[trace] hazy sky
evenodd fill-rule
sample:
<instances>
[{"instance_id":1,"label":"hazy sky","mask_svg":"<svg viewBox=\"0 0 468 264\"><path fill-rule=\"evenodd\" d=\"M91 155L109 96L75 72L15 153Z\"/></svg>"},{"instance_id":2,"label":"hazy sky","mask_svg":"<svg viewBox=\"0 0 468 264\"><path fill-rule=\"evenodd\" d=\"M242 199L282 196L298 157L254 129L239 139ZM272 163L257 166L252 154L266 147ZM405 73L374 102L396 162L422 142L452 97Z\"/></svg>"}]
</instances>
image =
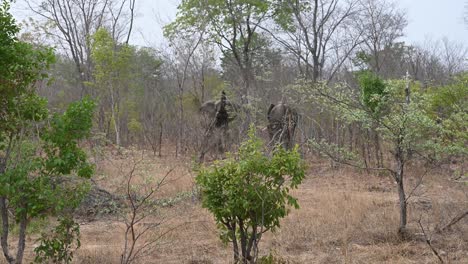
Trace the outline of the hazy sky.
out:
<instances>
[{"instance_id":1,"label":"hazy sky","mask_svg":"<svg viewBox=\"0 0 468 264\"><path fill-rule=\"evenodd\" d=\"M446 37L451 40L456 40L464 43L468 45L468 25L464 24L463 17L464 13L468 11L466 5L468 5L468 0L397 0L401 8L407 12L409 23L405 31L406 35L405 40L410 43L423 43L427 38L436 39L440 39ZM161 29L162 25L170 21L175 17L177 5L181 0L137 0L137 15L135 23L136 25L132 41L133 44L149 46L158 46L164 41ZM28 14L22 7L20 0L12 9L19 20Z\"/></svg>"}]
</instances>

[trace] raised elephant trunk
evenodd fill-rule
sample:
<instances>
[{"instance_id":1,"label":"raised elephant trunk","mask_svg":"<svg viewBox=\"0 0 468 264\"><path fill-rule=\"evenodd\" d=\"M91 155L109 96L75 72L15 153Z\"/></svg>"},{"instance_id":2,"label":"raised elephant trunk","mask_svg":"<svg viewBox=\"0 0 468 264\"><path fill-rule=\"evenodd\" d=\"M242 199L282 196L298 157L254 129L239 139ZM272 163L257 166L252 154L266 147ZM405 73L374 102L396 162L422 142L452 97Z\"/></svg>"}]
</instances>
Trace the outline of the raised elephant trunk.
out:
<instances>
[{"instance_id":1,"label":"raised elephant trunk","mask_svg":"<svg viewBox=\"0 0 468 264\"><path fill-rule=\"evenodd\" d=\"M211 148L216 147L219 153L224 152L227 138L228 138L228 128L229 123L233 121L236 117L239 106L235 104L227 101L226 95L223 90L219 101L209 101L204 103L200 108L200 112L204 114L208 117L209 123L205 131L202 144L199 158L200 162L204 160L204 156Z\"/></svg>"}]
</instances>

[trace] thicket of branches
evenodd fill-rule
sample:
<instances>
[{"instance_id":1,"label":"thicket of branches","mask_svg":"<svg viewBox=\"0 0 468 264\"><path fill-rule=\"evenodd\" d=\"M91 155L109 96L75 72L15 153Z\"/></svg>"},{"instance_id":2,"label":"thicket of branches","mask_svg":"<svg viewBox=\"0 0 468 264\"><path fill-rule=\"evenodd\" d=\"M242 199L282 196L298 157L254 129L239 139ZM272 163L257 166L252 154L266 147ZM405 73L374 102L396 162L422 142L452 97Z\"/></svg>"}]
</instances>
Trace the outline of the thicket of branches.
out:
<instances>
[{"instance_id":1,"label":"thicket of branches","mask_svg":"<svg viewBox=\"0 0 468 264\"><path fill-rule=\"evenodd\" d=\"M373 0L243 1L214 1L208 5L195 1L185 1L179 6L177 19L164 27L168 47L137 47L130 44L134 16L135 0L89 0L71 1L49 0L42 4L27 1L31 9L38 14L37 21L29 24L28 33L23 35L24 39L37 43L46 39L59 47L60 55L51 72L56 81L50 86L43 84L40 90L56 108L62 108L66 103L88 94L98 99L98 112L95 122L95 139L105 139L121 147L136 144L162 154L161 144L166 143L174 147L176 155L196 151L200 148L204 130L198 109L204 101L218 99L221 90L226 90L230 101L243 105L243 124L253 122L260 127L266 124L265 113L269 104L283 100L293 104L302 116L298 138L300 144L311 138L320 139L361 151L369 163L382 164L381 143L372 127L365 128L355 123L347 124L336 119L334 114L311 102L307 102L290 87L306 82L331 85L346 83L354 96L359 96L359 88L355 76L356 71L369 70L382 79L402 79L408 71L410 78L428 89L452 83L457 76L466 72L467 46L445 39L426 42L422 45L404 42L403 37L408 21L407 15L393 0ZM242 125L240 135L244 137L247 125Z\"/></svg>"}]
</instances>

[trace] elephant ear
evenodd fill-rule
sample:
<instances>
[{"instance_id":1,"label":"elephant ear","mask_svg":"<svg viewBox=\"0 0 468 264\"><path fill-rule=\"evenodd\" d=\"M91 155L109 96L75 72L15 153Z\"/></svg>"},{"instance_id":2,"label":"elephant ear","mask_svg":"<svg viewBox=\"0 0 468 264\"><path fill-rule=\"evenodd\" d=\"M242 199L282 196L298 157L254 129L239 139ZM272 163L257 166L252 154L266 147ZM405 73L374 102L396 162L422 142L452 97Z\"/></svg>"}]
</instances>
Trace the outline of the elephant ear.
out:
<instances>
[{"instance_id":1,"label":"elephant ear","mask_svg":"<svg viewBox=\"0 0 468 264\"><path fill-rule=\"evenodd\" d=\"M216 114L217 109L216 108L216 103L213 101L208 101L204 103L203 103L199 110L200 110L200 112L208 115L212 117L214 117Z\"/></svg>"},{"instance_id":2,"label":"elephant ear","mask_svg":"<svg viewBox=\"0 0 468 264\"><path fill-rule=\"evenodd\" d=\"M270 114L272 110L275 106L274 104L270 104L267 114L267 119L270 120L271 119Z\"/></svg>"}]
</instances>

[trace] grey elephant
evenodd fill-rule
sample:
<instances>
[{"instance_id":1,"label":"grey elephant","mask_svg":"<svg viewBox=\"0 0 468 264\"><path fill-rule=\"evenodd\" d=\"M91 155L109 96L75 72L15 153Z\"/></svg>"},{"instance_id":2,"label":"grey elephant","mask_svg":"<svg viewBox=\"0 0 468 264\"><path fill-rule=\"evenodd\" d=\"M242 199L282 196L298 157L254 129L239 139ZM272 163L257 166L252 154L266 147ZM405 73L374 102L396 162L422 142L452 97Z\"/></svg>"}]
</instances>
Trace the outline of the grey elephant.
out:
<instances>
[{"instance_id":1,"label":"grey elephant","mask_svg":"<svg viewBox=\"0 0 468 264\"><path fill-rule=\"evenodd\" d=\"M221 110L222 104L222 100L216 100L218 101L211 100L202 104L199 110L201 113L205 115L210 122L212 122L216 120L216 114ZM225 109L228 115L227 120L228 123L232 122L237 116L237 114L240 108L236 103L229 102L225 102Z\"/></svg>"},{"instance_id":2,"label":"grey elephant","mask_svg":"<svg viewBox=\"0 0 468 264\"><path fill-rule=\"evenodd\" d=\"M270 139L270 143L275 145L280 144L286 149L291 149L294 145L294 137L295 131L298 121L298 114L296 110L288 105L284 103L279 103L275 105L271 103L267 113L268 125L267 127Z\"/></svg>"},{"instance_id":3,"label":"grey elephant","mask_svg":"<svg viewBox=\"0 0 468 264\"><path fill-rule=\"evenodd\" d=\"M223 90L220 100L204 102L200 108L200 112L206 116L208 120L202 144L199 159L200 162L202 162L206 153L212 148L216 147L219 153L223 153L226 147L226 143L229 137L228 129L230 124L237 116L239 108L237 104L227 101L226 95Z\"/></svg>"}]
</instances>

